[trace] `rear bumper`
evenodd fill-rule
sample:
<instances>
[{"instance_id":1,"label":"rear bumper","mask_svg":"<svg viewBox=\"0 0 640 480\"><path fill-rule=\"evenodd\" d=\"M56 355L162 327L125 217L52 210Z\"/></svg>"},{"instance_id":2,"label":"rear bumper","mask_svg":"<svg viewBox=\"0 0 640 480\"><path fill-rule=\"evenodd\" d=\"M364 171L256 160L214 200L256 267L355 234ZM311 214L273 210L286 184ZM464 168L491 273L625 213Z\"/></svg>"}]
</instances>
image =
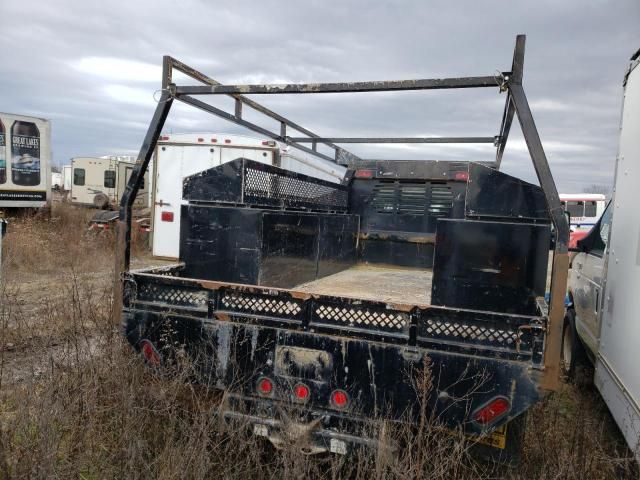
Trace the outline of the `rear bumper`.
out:
<instances>
[{"instance_id":1,"label":"rear bumper","mask_svg":"<svg viewBox=\"0 0 640 480\"><path fill-rule=\"evenodd\" d=\"M348 427L344 418L338 421L328 412L309 412L306 420L300 419L283 418L274 411L271 416L243 413L232 410L224 410L223 415L224 420L237 426L250 428L254 435L266 438L277 448L294 448L304 454L315 454L327 452L344 455L363 447L374 449L383 449L393 450L394 446L387 443L383 443L380 439L367 434L361 422L350 419Z\"/></svg>"},{"instance_id":2,"label":"rear bumper","mask_svg":"<svg viewBox=\"0 0 640 480\"><path fill-rule=\"evenodd\" d=\"M280 412L292 405L292 387L302 380L312 392L308 404L293 406L304 414L298 424L317 420L315 414L332 419L328 425L314 432L315 446L330 449L332 437L345 441L353 435L369 446L373 439L335 421L349 419L348 425L363 425L376 417L413 424L418 421L421 405L442 424L476 435L488 432L518 416L541 398L542 361L545 330L544 317L530 317L435 307L414 308L343 298L314 296L282 290L214 283L157 275L134 274L125 281L123 315L125 334L132 345L139 350L142 339L151 341L167 364L177 356L190 358L195 366L197 381L208 387L225 390L232 398L246 400L244 408L227 408L229 418L243 418L261 426L256 433L285 438L287 429L278 423ZM508 398L511 407L506 414L487 426L472 421L473 413L496 397ZM335 389L345 390L350 398L349 411L340 411L332 407L330 396ZM256 389L257 380L264 376L270 378L275 386L269 399L260 398ZM423 379L428 385L428 393L421 392L419 387ZM274 408L265 410L264 403Z\"/></svg>"}]
</instances>

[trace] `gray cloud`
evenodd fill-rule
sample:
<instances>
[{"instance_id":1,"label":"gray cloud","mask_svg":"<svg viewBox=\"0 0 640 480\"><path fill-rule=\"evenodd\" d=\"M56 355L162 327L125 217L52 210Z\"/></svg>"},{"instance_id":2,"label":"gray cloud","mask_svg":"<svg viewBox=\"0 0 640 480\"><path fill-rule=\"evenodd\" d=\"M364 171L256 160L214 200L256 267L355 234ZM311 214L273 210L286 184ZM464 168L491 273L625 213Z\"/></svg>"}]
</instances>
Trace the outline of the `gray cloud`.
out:
<instances>
[{"instance_id":1,"label":"gray cloud","mask_svg":"<svg viewBox=\"0 0 640 480\"><path fill-rule=\"evenodd\" d=\"M388 1L232 2L178 1L99 2L24 0L0 3L0 30L4 42L0 54L0 111L37 115L53 119L54 161L65 164L71 156L135 152L139 147L154 108L154 92L159 88L161 55L170 54L225 83L336 81L412 78L464 75L485 75L509 68L516 33L528 34L524 85L560 191L578 191L590 184L611 184L613 174L623 75L629 57L640 45L640 3L635 0L500 2ZM505 96L493 91L417 92L307 96L261 97L257 100L323 135L496 135ZM365 157L488 159L494 150L485 146L395 146L357 146L351 150ZM214 131L241 132L237 127L179 105L171 112L166 131ZM504 162L504 170L530 180L535 178L522 137L515 127ZM214 102L231 107L225 98Z\"/></svg>"}]
</instances>

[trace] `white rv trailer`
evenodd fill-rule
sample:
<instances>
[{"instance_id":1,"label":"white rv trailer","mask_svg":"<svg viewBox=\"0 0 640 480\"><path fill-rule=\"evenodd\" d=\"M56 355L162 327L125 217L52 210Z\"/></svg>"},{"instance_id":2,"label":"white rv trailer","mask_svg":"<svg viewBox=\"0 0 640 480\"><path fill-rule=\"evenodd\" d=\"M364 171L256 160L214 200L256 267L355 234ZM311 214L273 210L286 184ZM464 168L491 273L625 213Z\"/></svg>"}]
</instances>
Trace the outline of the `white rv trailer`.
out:
<instances>
[{"instance_id":1,"label":"white rv trailer","mask_svg":"<svg viewBox=\"0 0 640 480\"><path fill-rule=\"evenodd\" d=\"M101 209L114 208L119 202L135 164L128 160L124 160L117 157L103 157L99 158L87 157L76 157L71 160L72 181L71 182L70 199L73 204L88 206ZM136 200L135 206L139 208L148 206L147 178Z\"/></svg>"},{"instance_id":2,"label":"white rv trailer","mask_svg":"<svg viewBox=\"0 0 640 480\"><path fill-rule=\"evenodd\" d=\"M7 208L41 208L50 205L51 199L51 124L49 120L28 116L5 113L0 113L0 209Z\"/></svg>"},{"instance_id":3,"label":"white rv trailer","mask_svg":"<svg viewBox=\"0 0 640 480\"><path fill-rule=\"evenodd\" d=\"M216 133L185 133L181 134L165 134L160 137L156 149L153 162L152 197L151 201L152 211L151 243L153 256L161 258L175 259L179 257L180 207L182 203L182 181L186 177L241 157L276 166L307 175L339 183L345 175L346 168L315 157L306 156L279 144L272 140L265 140L246 136Z\"/></svg>"},{"instance_id":4,"label":"white rv trailer","mask_svg":"<svg viewBox=\"0 0 640 480\"><path fill-rule=\"evenodd\" d=\"M633 57L625 79L624 96L613 197L602 216L586 237L578 243L577 252L572 259L568 282L570 303L567 314L563 339L563 358L565 367L571 375L582 344L595 365L595 383L628 443L640 463L640 372L637 355L640 339L640 217L636 203L637 190L640 179L640 49Z\"/></svg>"}]
</instances>

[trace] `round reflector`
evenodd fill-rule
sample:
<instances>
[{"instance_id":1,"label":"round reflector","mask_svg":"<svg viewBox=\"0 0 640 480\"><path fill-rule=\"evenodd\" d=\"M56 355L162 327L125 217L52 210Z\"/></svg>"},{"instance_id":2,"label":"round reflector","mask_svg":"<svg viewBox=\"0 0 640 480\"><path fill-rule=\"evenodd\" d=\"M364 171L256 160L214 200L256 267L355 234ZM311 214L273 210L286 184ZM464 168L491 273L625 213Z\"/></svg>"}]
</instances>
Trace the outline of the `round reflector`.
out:
<instances>
[{"instance_id":1,"label":"round reflector","mask_svg":"<svg viewBox=\"0 0 640 480\"><path fill-rule=\"evenodd\" d=\"M310 395L310 391L308 387L306 385L302 384L297 384L294 387L293 391L294 393L294 397L298 400L300 400L304 401L308 399Z\"/></svg>"},{"instance_id":2,"label":"round reflector","mask_svg":"<svg viewBox=\"0 0 640 480\"><path fill-rule=\"evenodd\" d=\"M339 408L343 408L347 406L349 400L348 396L346 392L342 390L335 390L331 396L331 401L334 407Z\"/></svg>"},{"instance_id":3,"label":"round reflector","mask_svg":"<svg viewBox=\"0 0 640 480\"><path fill-rule=\"evenodd\" d=\"M260 395L267 396L271 394L273 390L273 385L270 379L264 377L260 379L259 380L257 384L257 390Z\"/></svg>"}]
</instances>

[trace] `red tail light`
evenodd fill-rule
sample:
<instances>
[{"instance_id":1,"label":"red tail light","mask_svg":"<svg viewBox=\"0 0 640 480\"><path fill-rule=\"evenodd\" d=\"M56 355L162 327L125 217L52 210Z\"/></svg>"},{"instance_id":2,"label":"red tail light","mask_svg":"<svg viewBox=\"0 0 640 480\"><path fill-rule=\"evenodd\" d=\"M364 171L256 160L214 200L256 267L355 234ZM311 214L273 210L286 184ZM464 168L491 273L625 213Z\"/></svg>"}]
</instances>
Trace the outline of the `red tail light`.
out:
<instances>
[{"instance_id":1,"label":"red tail light","mask_svg":"<svg viewBox=\"0 0 640 480\"><path fill-rule=\"evenodd\" d=\"M149 340L144 339L140 342L141 350L147 364L153 367L158 367L161 363L161 359L160 355L156 350L153 345Z\"/></svg>"},{"instance_id":2,"label":"red tail light","mask_svg":"<svg viewBox=\"0 0 640 480\"><path fill-rule=\"evenodd\" d=\"M161 212L161 221L166 222L173 222L174 220L174 216L173 212L172 212L165 211Z\"/></svg>"},{"instance_id":3,"label":"red tail light","mask_svg":"<svg viewBox=\"0 0 640 480\"><path fill-rule=\"evenodd\" d=\"M263 396L269 396L272 394L273 390L273 384L269 378L263 377L258 380L257 384L257 388L258 394L262 395Z\"/></svg>"},{"instance_id":4,"label":"red tail light","mask_svg":"<svg viewBox=\"0 0 640 480\"><path fill-rule=\"evenodd\" d=\"M229 139L225 139L225 141L223 141L227 144L230 144L231 142L231 140Z\"/></svg>"},{"instance_id":5,"label":"red tail light","mask_svg":"<svg viewBox=\"0 0 640 480\"><path fill-rule=\"evenodd\" d=\"M213 143L217 143L217 138L211 138L211 142Z\"/></svg>"},{"instance_id":6,"label":"red tail light","mask_svg":"<svg viewBox=\"0 0 640 480\"><path fill-rule=\"evenodd\" d=\"M374 174L374 170L364 169L359 169L361 170L356 170L354 174L355 178L363 178L368 179L373 178Z\"/></svg>"},{"instance_id":7,"label":"red tail light","mask_svg":"<svg viewBox=\"0 0 640 480\"><path fill-rule=\"evenodd\" d=\"M497 397L476 411L473 415L473 420L481 424L486 425L490 424L507 413L511 407L509 400L504 397Z\"/></svg>"},{"instance_id":8,"label":"red tail light","mask_svg":"<svg viewBox=\"0 0 640 480\"><path fill-rule=\"evenodd\" d=\"M306 385L299 383L294 386L293 391L295 399L301 401L305 401L309 399L310 395L310 391L308 387Z\"/></svg>"},{"instance_id":9,"label":"red tail light","mask_svg":"<svg viewBox=\"0 0 640 480\"><path fill-rule=\"evenodd\" d=\"M469 177L469 173L466 171L458 171L460 172L455 172L454 177L455 180L458 181L468 181Z\"/></svg>"},{"instance_id":10,"label":"red tail light","mask_svg":"<svg viewBox=\"0 0 640 480\"><path fill-rule=\"evenodd\" d=\"M347 406L349 402L349 398L346 392L342 390L334 390L331 395L331 402L334 407L341 409Z\"/></svg>"},{"instance_id":11,"label":"red tail light","mask_svg":"<svg viewBox=\"0 0 640 480\"><path fill-rule=\"evenodd\" d=\"M159 140L164 141L165 141L169 140L169 136L161 136L159 139Z\"/></svg>"},{"instance_id":12,"label":"red tail light","mask_svg":"<svg viewBox=\"0 0 640 480\"><path fill-rule=\"evenodd\" d=\"M200 142L204 142L204 138L198 138L197 141Z\"/></svg>"}]
</instances>

